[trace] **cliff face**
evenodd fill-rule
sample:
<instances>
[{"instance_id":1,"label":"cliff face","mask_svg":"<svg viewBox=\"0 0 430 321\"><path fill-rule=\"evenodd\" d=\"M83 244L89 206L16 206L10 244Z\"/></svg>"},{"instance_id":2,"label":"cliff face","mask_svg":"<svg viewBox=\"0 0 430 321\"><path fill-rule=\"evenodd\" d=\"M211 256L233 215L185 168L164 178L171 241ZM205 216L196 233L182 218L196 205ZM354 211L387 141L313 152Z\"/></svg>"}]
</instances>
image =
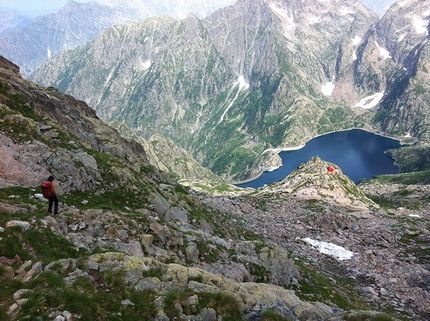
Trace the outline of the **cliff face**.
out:
<instances>
[{"instance_id":1,"label":"cliff face","mask_svg":"<svg viewBox=\"0 0 430 321\"><path fill-rule=\"evenodd\" d=\"M429 24L430 4L424 1L408 2L398 2L394 5L390 9L374 27L370 29L357 51L358 56L354 69L354 79L358 88L377 93L381 93L381 101L378 109L373 118L374 125L384 132L392 135L406 133L425 141L429 141L428 95L429 71Z\"/></svg>"}]
</instances>

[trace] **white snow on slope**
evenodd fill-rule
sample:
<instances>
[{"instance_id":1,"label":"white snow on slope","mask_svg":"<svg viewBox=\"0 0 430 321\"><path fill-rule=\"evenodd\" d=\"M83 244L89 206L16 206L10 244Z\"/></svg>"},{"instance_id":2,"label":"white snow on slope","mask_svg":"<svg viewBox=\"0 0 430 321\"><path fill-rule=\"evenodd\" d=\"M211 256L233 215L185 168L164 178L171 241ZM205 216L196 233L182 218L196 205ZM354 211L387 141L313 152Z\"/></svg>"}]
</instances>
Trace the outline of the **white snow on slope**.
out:
<instances>
[{"instance_id":1,"label":"white snow on slope","mask_svg":"<svg viewBox=\"0 0 430 321\"><path fill-rule=\"evenodd\" d=\"M294 36L294 31L296 27L296 23L295 25L294 20L293 14L289 15L288 11L275 5L275 4L271 3L269 6L270 8L277 17L281 20L284 30L284 34L287 38L290 36Z\"/></svg>"},{"instance_id":2,"label":"white snow on slope","mask_svg":"<svg viewBox=\"0 0 430 321\"><path fill-rule=\"evenodd\" d=\"M242 75L238 77L238 82L235 83L234 86L239 85L239 89L240 91L245 90L249 88L249 84L248 83L247 84L243 75Z\"/></svg>"},{"instance_id":3,"label":"white snow on slope","mask_svg":"<svg viewBox=\"0 0 430 321\"><path fill-rule=\"evenodd\" d=\"M48 59L51 59L51 51L48 47L47 50Z\"/></svg>"},{"instance_id":4,"label":"white snow on slope","mask_svg":"<svg viewBox=\"0 0 430 321\"><path fill-rule=\"evenodd\" d=\"M340 9L340 15L345 16L350 15L348 14L354 15L355 13L355 11L349 8L345 7L344 7Z\"/></svg>"},{"instance_id":5,"label":"white snow on slope","mask_svg":"<svg viewBox=\"0 0 430 321\"><path fill-rule=\"evenodd\" d=\"M353 107L361 107L367 109L373 108L374 107L378 105L382 99L384 95L383 91L382 93L378 93L367 97L363 99L359 102L354 105Z\"/></svg>"},{"instance_id":6,"label":"white snow on slope","mask_svg":"<svg viewBox=\"0 0 430 321\"><path fill-rule=\"evenodd\" d=\"M331 243L317 241L309 238L306 238L302 240L310 244L318 249L320 253L326 254L334 257L338 259L339 260L347 260L352 258L354 253L342 247Z\"/></svg>"},{"instance_id":7,"label":"white snow on slope","mask_svg":"<svg viewBox=\"0 0 430 321\"><path fill-rule=\"evenodd\" d=\"M326 96L331 96L335 87L334 81L330 82L326 83L328 84L322 85L321 92Z\"/></svg>"},{"instance_id":8,"label":"white snow on slope","mask_svg":"<svg viewBox=\"0 0 430 321\"><path fill-rule=\"evenodd\" d=\"M352 39L352 43L354 47L358 46L362 40L362 38L358 36L356 36ZM354 50L353 57L353 61L357 60L357 58L358 58L356 53Z\"/></svg>"},{"instance_id":9,"label":"white snow on slope","mask_svg":"<svg viewBox=\"0 0 430 321\"><path fill-rule=\"evenodd\" d=\"M414 27L417 34L419 34L428 33L428 29L429 21L428 19L425 20L415 16L416 17L413 17L412 23Z\"/></svg>"},{"instance_id":10,"label":"white snow on slope","mask_svg":"<svg viewBox=\"0 0 430 321\"><path fill-rule=\"evenodd\" d=\"M226 109L221 117L219 122L217 123L219 124L224 120L225 116L234 103L237 99L241 91L246 90L249 88L249 84L248 83L247 84L243 75L242 75L238 77L238 81L233 84L233 88L232 89L236 87L237 86L239 86L239 90L237 91L235 96Z\"/></svg>"},{"instance_id":11,"label":"white snow on slope","mask_svg":"<svg viewBox=\"0 0 430 321\"><path fill-rule=\"evenodd\" d=\"M357 46L362 40L362 38L358 36L355 36L352 40L353 46Z\"/></svg>"},{"instance_id":12,"label":"white snow on slope","mask_svg":"<svg viewBox=\"0 0 430 321\"><path fill-rule=\"evenodd\" d=\"M145 61L141 61L142 65L142 66L144 69L145 70L149 69L151 67L151 63L152 64L150 59L149 59Z\"/></svg>"},{"instance_id":13,"label":"white snow on slope","mask_svg":"<svg viewBox=\"0 0 430 321\"><path fill-rule=\"evenodd\" d=\"M376 45L380 52L380 54L384 59L393 58L389 55L391 54L385 49L379 46L379 45L375 40L375 45Z\"/></svg>"},{"instance_id":14,"label":"white snow on slope","mask_svg":"<svg viewBox=\"0 0 430 321\"><path fill-rule=\"evenodd\" d=\"M404 1L399 1L397 4L401 7L403 7L410 2L410 0L406 0Z\"/></svg>"}]
</instances>

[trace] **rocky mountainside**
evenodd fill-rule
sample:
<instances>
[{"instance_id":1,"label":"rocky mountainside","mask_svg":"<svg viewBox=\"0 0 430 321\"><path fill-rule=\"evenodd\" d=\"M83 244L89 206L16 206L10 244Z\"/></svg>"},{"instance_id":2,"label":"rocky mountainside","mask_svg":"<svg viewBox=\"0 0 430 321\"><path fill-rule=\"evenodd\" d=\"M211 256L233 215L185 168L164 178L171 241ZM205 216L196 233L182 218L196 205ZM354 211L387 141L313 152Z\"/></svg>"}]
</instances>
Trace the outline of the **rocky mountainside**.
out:
<instances>
[{"instance_id":1,"label":"rocky mountainside","mask_svg":"<svg viewBox=\"0 0 430 321\"><path fill-rule=\"evenodd\" d=\"M16 65L0 58L0 170L0 319L87 320L109 319L146 320L363 320L424 320L430 318L429 223L428 191L422 201L412 198L400 208L384 205L386 210L366 197L336 166L317 158L303 164L283 181L266 188L213 196L180 186L172 176L153 167L147 162L148 154L138 142L121 138L115 130L99 119L86 104L51 88L41 87L22 78ZM38 185L49 174L55 174L61 204L59 215L49 215L46 211L47 202L40 196Z\"/></svg>"},{"instance_id":2,"label":"rocky mountainside","mask_svg":"<svg viewBox=\"0 0 430 321\"><path fill-rule=\"evenodd\" d=\"M373 123L382 131L391 135L402 133L406 133L428 142L430 137L429 127L430 121L428 114L429 69L430 65L429 52L430 26L429 22L430 12L430 3L423 1L398 1L366 35L359 44L357 50L357 59L354 65L354 85L364 92L379 93L381 100L377 111L373 117ZM369 103L376 97L369 97Z\"/></svg>"},{"instance_id":3,"label":"rocky mountainside","mask_svg":"<svg viewBox=\"0 0 430 321\"><path fill-rule=\"evenodd\" d=\"M157 132L189 152L199 163L227 180L238 181L252 177L280 162L276 153L265 153L267 149L297 146L318 135L342 129L361 128L377 131L397 137L412 137L428 142L427 65L427 31L426 16L429 4L424 1L398 2L381 18L357 1L330 2L308 1L242 0L203 19L191 16L179 21L167 17L155 18L108 28L92 41L74 50L62 53L37 70L30 78L41 84L55 87L87 102L104 120L118 120L127 125L137 134L147 139Z\"/></svg>"},{"instance_id":4,"label":"rocky mountainside","mask_svg":"<svg viewBox=\"0 0 430 321\"><path fill-rule=\"evenodd\" d=\"M1 37L12 31L21 29L34 20L32 18L28 16L22 15L16 12L8 12L0 11L0 37Z\"/></svg>"},{"instance_id":5,"label":"rocky mountainside","mask_svg":"<svg viewBox=\"0 0 430 321\"><path fill-rule=\"evenodd\" d=\"M231 4L232 0L203 1L174 0L176 1L132 0L111 1L107 0L95 0L85 3L69 0L62 9L55 13L39 16L23 29L8 33L0 37L0 54L19 65L23 74L28 75L37 67L57 54L61 51L71 49L95 37L106 27L134 20L142 20L147 17L152 16L169 15L176 18L182 18L191 12L201 17L206 16L221 7Z\"/></svg>"},{"instance_id":6,"label":"rocky mountainside","mask_svg":"<svg viewBox=\"0 0 430 321\"><path fill-rule=\"evenodd\" d=\"M192 156L186 151L177 147L172 140L166 138L158 134L154 134L148 141L141 137L136 135L132 130L123 124L118 122L114 122L109 124L117 130L120 135L126 138L136 141L144 147L146 152L146 156L150 164L161 171L167 172L178 179L193 180L202 180L206 182L211 182L217 184L226 183L221 178L202 166L192 158Z\"/></svg>"}]
</instances>

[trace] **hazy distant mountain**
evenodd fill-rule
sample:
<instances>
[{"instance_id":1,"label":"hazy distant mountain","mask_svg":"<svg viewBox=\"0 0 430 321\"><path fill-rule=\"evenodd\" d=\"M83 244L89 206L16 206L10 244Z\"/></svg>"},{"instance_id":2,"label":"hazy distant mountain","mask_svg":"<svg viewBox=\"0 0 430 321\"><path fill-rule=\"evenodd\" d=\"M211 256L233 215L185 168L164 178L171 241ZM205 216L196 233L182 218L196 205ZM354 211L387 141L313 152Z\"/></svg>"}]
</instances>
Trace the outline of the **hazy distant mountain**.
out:
<instances>
[{"instance_id":1,"label":"hazy distant mountain","mask_svg":"<svg viewBox=\"0 0 430 321\"><path fill-rule=\"evenodd\" d=\"M396 0L360 0L365 6L377 13L377 14L381 16L388 10L390 6L396 2Z\"/></svg>"},{"instance_id":2,"label":"hazy distant mountain","mask_svg":"<svg viewBox=\"0 0 430 321\"><path fill-rule=\"evenodd\" d=\"M22 29L24 27L33 21L33 19L32 18L28 16L22 15L16 12L10 12L0 11L0 37L4 36L5 35L10 32Z\"/></svg>"},{"instance_id":3,"label":"hazy distant mountain","mask_svg":"<svg viewBox=\"0 0 430 321\"><path fill-rule=\"evenodd\" d=\"M28 75L37 67L63 50L69 50L95 37L106 27L119 23L123 23L133 20L142 20L150 16L170 15L175 18L183 18L191 12L200 17L204 17L219 8L233 3L235 0L219 0L210 2L202 0L195 1L185 0L161 0L94 0L87 3L81 3L69 1L59 12L37 17L34 22L19 31L11 32L0 38L0 54L12 61L21 67L22 75Z\"/></svg>"}]
</instances>

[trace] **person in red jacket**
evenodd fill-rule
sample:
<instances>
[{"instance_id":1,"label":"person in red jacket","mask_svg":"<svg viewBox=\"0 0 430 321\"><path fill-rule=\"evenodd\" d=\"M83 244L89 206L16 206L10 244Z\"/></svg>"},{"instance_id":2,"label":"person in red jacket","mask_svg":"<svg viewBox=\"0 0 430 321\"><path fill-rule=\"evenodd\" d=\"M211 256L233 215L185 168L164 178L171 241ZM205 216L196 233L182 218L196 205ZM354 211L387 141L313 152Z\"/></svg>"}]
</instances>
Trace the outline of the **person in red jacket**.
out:
<instances>
[{"instance_id":1,"label":"person in red jacket","mask_svg":"<svg viewBox=\"0 0 430 321\"><path fill-rule=\"evenodd\" d=\"M48 212L52 214L52 205L54 205L54 214L58 214L58 207L59 203L55 189L55 186L53 182L54 180L54 175L53 177L52 175L48 177L48 182L50 182L51 192L52 195L48 197L49 202L48 211Z\"/></svg>"}]
</instances>

